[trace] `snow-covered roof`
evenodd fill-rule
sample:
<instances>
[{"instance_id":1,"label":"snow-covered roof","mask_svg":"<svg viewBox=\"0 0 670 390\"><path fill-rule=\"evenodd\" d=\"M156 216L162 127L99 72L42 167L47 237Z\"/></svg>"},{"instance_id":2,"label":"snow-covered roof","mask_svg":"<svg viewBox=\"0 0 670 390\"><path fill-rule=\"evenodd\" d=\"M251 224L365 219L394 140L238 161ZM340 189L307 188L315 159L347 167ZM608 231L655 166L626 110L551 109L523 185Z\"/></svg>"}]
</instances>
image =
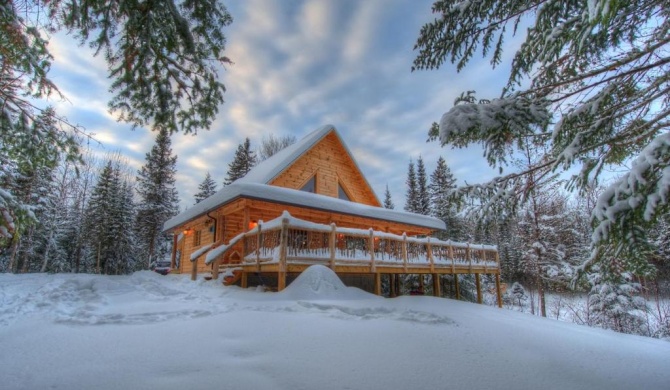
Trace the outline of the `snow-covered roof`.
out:
<instances>
[{"instance_id":1,"label":"snow-covered roof","mask_svg":"<svg viewBox=\"0 0 670 390\"><path fill-rule=\"evenodd\" d=\"M184 224L206 213L214 210L234 200L241 198L255 199L302 207L330 211L339 213L412 225L438 230L444 230L446 226L442 220L433 217L367 205L318 194L264 184L242 182L238 180L218 191L213 195L165 222L162 231L167 231Z\"/></svg>"},{"instance_id":2,"label":"snow-covered roof","mask_svg":"<svg viewBox=\"0 0 670 390\"><path fill-rule=\"evenodd\" d=\"M253 168L243 177L235 181L238 183L253 183L268 184L288 168L305 153L329 134L334 133L349 156L354 163L358 171L363 173L345 142L343 141L336 128L332 125L325 125L310 133L297 142L285 148L259 164ZM379 204L379 200L366 178L362 175L373 195Z\"/></svg>"}]
</instances>

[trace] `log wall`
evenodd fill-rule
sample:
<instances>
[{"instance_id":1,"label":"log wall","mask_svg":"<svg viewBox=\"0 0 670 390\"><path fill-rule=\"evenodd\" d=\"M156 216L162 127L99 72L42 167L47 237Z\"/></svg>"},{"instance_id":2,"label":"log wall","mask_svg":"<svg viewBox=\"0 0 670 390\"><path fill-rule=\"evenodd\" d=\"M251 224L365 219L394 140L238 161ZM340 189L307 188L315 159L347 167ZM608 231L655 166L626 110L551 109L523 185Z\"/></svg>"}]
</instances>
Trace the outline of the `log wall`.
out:
<instances>
[{"instance_id":1,"label":"log wall","mask_svg":"<svg viewBox=\"0 0 670 390\"><path fill-rule=\"evenodd\" d=\"M316 145L302 156L269 184L285 188L300 189L316 174L316 193L338 198L338 182L344 189L351 201L373 206L381 206L369 185L351 157L334 133L330 133Z\"/></svg>"}]
</instances>

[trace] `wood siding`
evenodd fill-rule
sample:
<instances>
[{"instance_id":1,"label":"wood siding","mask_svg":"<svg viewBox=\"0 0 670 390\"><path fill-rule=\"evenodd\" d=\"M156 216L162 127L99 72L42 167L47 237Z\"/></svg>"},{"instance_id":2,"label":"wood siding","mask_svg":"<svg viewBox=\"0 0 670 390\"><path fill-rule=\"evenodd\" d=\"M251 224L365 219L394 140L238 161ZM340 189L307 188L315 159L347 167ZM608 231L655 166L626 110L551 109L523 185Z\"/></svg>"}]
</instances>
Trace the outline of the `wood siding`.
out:
<instances>
[{"instance_id":1,"label":"wood siding","mask_svg":"<svg viewBox=\"0 0 670 390\"><path fill-rule=\"evenodd\" d=\"M362 174L335 133L330 133L289 167L269 184L281 187L296 189L301 189L316 174L316 193L338 198L338 182L353 202L380 207L378 200Z\"/></svg>"}]
</instances>

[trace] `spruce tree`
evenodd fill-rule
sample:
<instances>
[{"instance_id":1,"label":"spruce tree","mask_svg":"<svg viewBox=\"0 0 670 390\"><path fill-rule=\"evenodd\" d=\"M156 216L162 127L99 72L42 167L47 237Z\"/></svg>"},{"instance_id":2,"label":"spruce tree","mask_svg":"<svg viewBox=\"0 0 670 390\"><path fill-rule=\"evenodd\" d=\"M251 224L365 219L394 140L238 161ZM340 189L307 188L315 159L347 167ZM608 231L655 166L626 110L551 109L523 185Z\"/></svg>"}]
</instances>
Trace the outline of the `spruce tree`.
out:
<instances>
[{"instance_id":1,"label":"spruce tree","mask_svg":"<svg viewBox=\"0 0 670 390\"><path fill-rule=\"evenodd\" d=\"M0 70L0 104L9 115L25 114L33 118L34 106L24 99L25 94L40 98L59 93L57 87L47 76L53 58L49 52L48 35L62 29L70 32L80 44L93 47L95 55L102 54L107 63L113 96L109 104L110 109L122 120L139 127L150 124L156 129L190 132L208 128L222 103L225 89L218 76L219 65L231 62L223 53L226 41L221 29L232 22L232 18L219 0L142 2L124 0L111 2L102 0L80 1L15 0L7 2L0 8L0 45L3 49Z\"/></svg>"},{"instance_id":2,"label":"spruce tree","mask_svg":"<svg viewBox=\"0 0 670 390\"><path fill-rule=\"evenodd\" d=\"M415 169L413 161L410 159L408 166L408 172L406 182L407 187L406 200L404 210L410 212L418 212L418 189Z\"/></svg>"},{"instance_id":3,"label":"spruce tree","mask_svg":"<svg viewBox=\"0 0 670 390\"><path fill-rule=\"evenodd\" d=\"M204 181L198 186L199 192L194 195L195 200L196 204L216 193L216 184L212 178L209 172L207 172Z\"/></svg>"},{"instance_id":4,"label":"spruce tree","mask_svg":"<svg viewBox=\"0 0 670 390\"><path fill-rule=\"evenodd\" d=\"M149 267L150 263L167 255L170 243L169 237L165 234L161 233L164 222L178 213L178 196L175 184L176 165L177 157L172 155L171 142L167 129L161 129L156 138L155 144L145 158L146 162L138 172L137 181L137 191L140 197L136 222L138 242L142 248L145 264Z\"/></svg>"},{"instance_id":5,"label":"spruce tree","mask_svg":"<svg viewBox=\"0 0 670 390\"><path fill-rule=\"evenodd\" d=\"M416 212L420 214L427 215L431 215L430 199L430 195L428 189L427 176L425 166L420 155L417 161L417 208Z\"/></svg>"},{"instance_id":6,"label":"spruce tree","mask_svg":"<svg viewBox=\"0 0 670 390\"><path fill-rule=\"evenodd\" d=\"M444 221L446 225L445 238L459 241L465 238L463 223L457 216L457 203L451 199L451 191L456 188L456 180L443 157L439 157L436 167L430 178L430 183L428 188L432 209L432 215Z\"/></svg>"},{"instance_id":7,"label":"spruce tree","mask_svg":"<svg viewBox=\"0 0 670 390\"><path fill-rule=\"evenodd\" d=\"M114 204L119 186L118 180L119 178L115 171L112 161L108 160L101 172L97 182L92 191L90 201L87 208L85 224L91 250L91 261L94 265L94 273L106 273L114 262L114 255L113 250L115 237L114 235L118 226L115 221L116 208Z\"/></svg>"},{"instance_id":8,"label":"spruce tree","mask_svg":"<svg viewBox=\"0 0 670 390\"><path fill-rule=\"evenodd\" d=\"M670 64L667 59L668 13L667 3L659 0L618 1L542 2L484 0L473 4L464 2L455 7L453 1L440 0L433 4L434 19L423 26L415 47L418 52L412 70L440 68L446 61L455 64L458 71L464 70L479 49L496 67L503 59L504 41L511 33L526 32L525 40L513 58L507 83L496 99L477 99L473 91L463 93L454 106L430 129L430 136L439 139L442 144L463 147L476 143L482 144L488 164L503 170L510 155L532 143L542 141L547 147L533 165L494 179L482 185L467 186L462 190L482 199L482 210L492 210L491 202L513 209L528 200L528 186L541 180L528 180L529 176L546 177L558 171L577 172L566 184L568 190L587 191L612 164L626 171L602 193L593 214L592 254L579 270L585 271L601 262L625 258L625 270L637 273L648 267L648 254L653 250L645 233L659 217L670 210L668 170L670 166L670 134L667 130L670 107L668 96ZM529 23L529 29L516 29L522 20ZM618 270L618 267L601 267L606 270Z\"/></svg>"},{"instance_id":9,"label":"spruce tree","mask_svg":"<svg viewBox=\"0 0 670 390\"><path fill-rule=\"evenodd\" d=\"M395 207L391 197L391 194L389 190L388 185L386 185L385 196L384 200L383 207L387 209L394 209Z\"/></svg>"},{"instance_id":10,"label":"spruce tree","mask_svg":"<svg viewBox=\"0 0 670 390\"><path fill-rule=\"evenodd\" d=\"M250 141L248 136L243 143L238 146L233 161L229 164L229 168L227 172L227 177L223 185L228 185L247 174L256 164L257 160L255 152L251 150Z\"/></svg>"}]
</instances>

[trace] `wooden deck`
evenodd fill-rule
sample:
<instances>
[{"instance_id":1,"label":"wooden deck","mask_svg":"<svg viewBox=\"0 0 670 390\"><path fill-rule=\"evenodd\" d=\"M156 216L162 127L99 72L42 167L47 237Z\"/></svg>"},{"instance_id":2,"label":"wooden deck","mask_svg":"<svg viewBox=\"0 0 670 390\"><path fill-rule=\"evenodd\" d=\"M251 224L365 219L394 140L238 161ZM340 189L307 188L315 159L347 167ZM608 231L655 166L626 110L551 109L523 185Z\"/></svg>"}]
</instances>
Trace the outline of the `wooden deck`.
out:
<instances>
[{"instance_id":1,"label":"wooden deck","mask_svg":"<svg viewBox=\"0 0 670 390\"><path fill-rule=\"evenodd\" d=\"M477 287L477 301L482 302L480 274L495 275L498 306L502 306L500 290L500 268L497 248L490 246L437 240L433 238L419 238L361 229L339 228L334 224L324 225L297 219L286 213L281 217L267 223L260 222L254 228L231 239L229 243L216 242L210 247L192 257L193 266L192 279L197 277L195 263L200 256L206 256L206 263L211 264L213 277L217 278L219 272L241 272L241 285L246 288L247 273L275 273L277 277L277 290L285 289L287 273L300 273L313 264L321 264L329 267L339 274L372 274L375 279L375 293L381 295L381 274L431 274L433 278L433 292L439 297L439 275L454 275L457 281L459 274L474 274Z\"/></svg>"}]
</instances>

